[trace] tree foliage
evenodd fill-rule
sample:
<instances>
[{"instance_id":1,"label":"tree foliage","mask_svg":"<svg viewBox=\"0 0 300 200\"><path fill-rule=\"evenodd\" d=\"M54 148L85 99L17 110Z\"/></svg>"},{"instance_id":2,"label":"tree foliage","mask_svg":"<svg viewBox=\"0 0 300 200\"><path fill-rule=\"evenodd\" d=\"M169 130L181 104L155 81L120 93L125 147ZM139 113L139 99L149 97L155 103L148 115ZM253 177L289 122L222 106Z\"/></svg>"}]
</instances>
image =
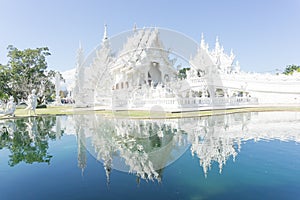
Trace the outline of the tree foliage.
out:
<instances>
[{"instance_id":1,"label":"tree foliage","mask_svg":"<svg viewBox=\"0 0 300 200\"><path fill-rule=\"evenodd\" d=\"M47 141L56 139L56 133L52 130L54 125L55 125L56 119L55 117L50 117L46 118L40 117L35 118L29 118L17 119L13 121L8 121L2 125L0 133L0 150L4 148L8 149L10 152L8 165L14 166L22 162L30 164L35 163L46 163L50 164L50 161L52 157L48 152L49 145Z\"/></svg>"},{"instance_id":2,"label":"tree foliage","mask_svg":"<svg viewBox=\"0 0 300 200\"><path fill-rule=\"evenodd\" d=\"M10 76L10 71L8 67L4 65L1 65L0 63L0 99L8 99L8 94L10 90L9 84Z\"/></svg>"},{"instance_id":3,"label":"tree foliage","mask_svg":"<svg viewBox=\"0 0 300 200\"><path fill-rule=\"evenodd\" d=\"M290 65L286 66L286 67L283 73L283 74L288 75L290 75L294 73L295 72L300 72L300 66L294 65Z\"/></svg>"},{"instance_id":4,"label":"tree foliage","mask_svg":"<svg viewBox=\"0 0 300 200\"><path fill-rule=\"evenodd\" d=\"M29 49L20 50L10 44L7 48L8 52L7 57L8 57L8 61L7 65L0 65L0 79L1 77L0 86L0 98L6 96L12 95L16 100L27 99L27 97L31 92L34 88L36 90L39 97L39 103L45 98L49 100L54 92L54 85L51 79L54 79L55 73L53 70L47 71L48 63L47 65L46 57L52 55L49 51L48 47L44 47L32 49L28 48Z\"/></svg>"},{"instance_id":5,"label":"tree foliage","mask_svg":"<svg viewBox=\"0 0 300 200\"><path fill-rule=\"evenodd\" d=\"M181 80L186 78L187 77L186 72L187 71L191 69L189 68L183 68L179 70L178 73L178 78Z\"/></svg>"}]
</instances>

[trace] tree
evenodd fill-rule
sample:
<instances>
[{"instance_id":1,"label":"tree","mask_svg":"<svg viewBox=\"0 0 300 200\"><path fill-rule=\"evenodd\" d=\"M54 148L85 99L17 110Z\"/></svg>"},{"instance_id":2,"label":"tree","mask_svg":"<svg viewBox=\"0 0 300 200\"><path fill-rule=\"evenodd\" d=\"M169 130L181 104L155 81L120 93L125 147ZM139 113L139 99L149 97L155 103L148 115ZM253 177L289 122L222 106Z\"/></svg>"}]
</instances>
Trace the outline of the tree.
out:
<instances>
[{"instance_id":1,"label":"tree","mask_svg":"<svg viewBox=\"0 0 300 200\"><path fill-rule=\"evenodd\" d=\"M3 65L0 64L0 99L8 99L8 95L10 90L9 88L10 72L9 68L7 66Z\"/></svg>"},{"instance_id":2,"label":"tree","mask_svg":"<svg viewBox=\"0 0 300 200\"><path fill-rule=\"evenodd\" d=\"M283 74L288 75L292 75L296 70L296 72L300 72L300 66L294 65L287 65L283 73Z\"/></svg>"},{"instance_id":3,"label":"tree","mask_svg":"<svg viewBox=\"0 0 300 200\"><path fill-rule=\"evenodd\" d=\"M12 167L22 162L30 164L35 163L46 163L50 164L52 156L48 153L49 144L49 140L55 140L57 133L53 131L53 127L55 126L56 122L56 117L46 117L48 118L42 117L17 119L3 123L1 129L2 133L0 135L0 150L4 148L8 149L10 152L8 165ZM15 129L9 129L9 127L14 127L15 125ZM60 132L61 135L64 132Z\"/></svg>"},{"instance_id":4,"label":"tree","mask_svg":"<svg viewBox=\"0 0 300 200\"><path fill-rule=\"evenodd\" d=\"M10 71L10 79L8 85L11 90L8 91L9 95L13 95L17 99L27 99L27 96L31 93L32 89L36 89L39 97L39 103L45 98L49 98L54 91L54 85L51 81L55 74L53 70L47 71L48 66L46 61L46 57L52 55L49 51L48 47L44 47L40 48L20 50L10 44L7 49L8 49L8 54L7 56L9 60L7 66Z\"/></svg>"},{"instance_id":5,"label":"tree","mask_svg":"<svg viewBox=\"0 0 300 200\"><path fill-rule=\"evenodd\" d=\"M181 80L186 78L187 77L186 72L187 71L191 69L189 68L182 68L184 69L180 69L178 72L178 78Z\"/></svg>"}]
</instances>

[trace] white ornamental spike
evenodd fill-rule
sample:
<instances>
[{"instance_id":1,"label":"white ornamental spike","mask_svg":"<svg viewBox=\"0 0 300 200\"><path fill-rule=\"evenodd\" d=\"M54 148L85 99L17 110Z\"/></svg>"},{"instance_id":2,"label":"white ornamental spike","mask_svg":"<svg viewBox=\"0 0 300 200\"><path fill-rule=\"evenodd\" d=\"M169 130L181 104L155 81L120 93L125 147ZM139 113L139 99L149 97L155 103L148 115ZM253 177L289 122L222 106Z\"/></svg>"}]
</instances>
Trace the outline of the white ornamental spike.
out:
<instances>
[{"instance_id":1,"label":"white ornamental spike","mask_svg":"<svg viewBox=\"0 0 300 200\"><path fill-rule=\"evenodd\" d=\"M104 27L104 32L102 41L104 44L105 40L106 42L108 38L107 33L107 24L105 24Z\"/></svg>"}]
</instances>

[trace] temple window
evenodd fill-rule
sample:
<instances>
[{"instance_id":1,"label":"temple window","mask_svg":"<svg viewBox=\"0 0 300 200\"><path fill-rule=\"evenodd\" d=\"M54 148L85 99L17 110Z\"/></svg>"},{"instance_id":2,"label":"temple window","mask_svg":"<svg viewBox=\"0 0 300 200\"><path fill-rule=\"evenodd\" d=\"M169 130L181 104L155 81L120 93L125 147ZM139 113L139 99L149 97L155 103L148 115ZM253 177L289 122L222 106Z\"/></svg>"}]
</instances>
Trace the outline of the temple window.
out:
<instances>
[{"instance_id":1,"label":"temple window","mask_svg":"<svg viewBox=\"0 0 300 200\"><path fill-rule=\"evenodd\" d=\"M224 97L224 90L220 88L217 88L215 92L215 96L218 97Z\"/></svg>"}]
</instances>

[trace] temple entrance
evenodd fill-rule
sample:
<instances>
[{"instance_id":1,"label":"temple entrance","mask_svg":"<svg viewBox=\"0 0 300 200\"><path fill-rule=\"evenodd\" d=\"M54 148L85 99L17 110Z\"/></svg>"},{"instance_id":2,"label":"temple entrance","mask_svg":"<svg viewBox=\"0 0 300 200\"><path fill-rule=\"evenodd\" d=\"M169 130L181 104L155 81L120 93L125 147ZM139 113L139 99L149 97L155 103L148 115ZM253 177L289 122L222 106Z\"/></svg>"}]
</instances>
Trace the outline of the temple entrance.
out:
<instances>
[{"instance_id":1,"label":"temple entrance","mask_svg":"<svg viewBox=\"0 0 300 200\"><path fill-rule=\"evenodd\" d=\"M160 70L159 69L159 63L155 62L151 62L150 68L148 72L148 81L149 85L157 85L157 84L162 82L162 74Z\"/></svg>"}]
</instances>

